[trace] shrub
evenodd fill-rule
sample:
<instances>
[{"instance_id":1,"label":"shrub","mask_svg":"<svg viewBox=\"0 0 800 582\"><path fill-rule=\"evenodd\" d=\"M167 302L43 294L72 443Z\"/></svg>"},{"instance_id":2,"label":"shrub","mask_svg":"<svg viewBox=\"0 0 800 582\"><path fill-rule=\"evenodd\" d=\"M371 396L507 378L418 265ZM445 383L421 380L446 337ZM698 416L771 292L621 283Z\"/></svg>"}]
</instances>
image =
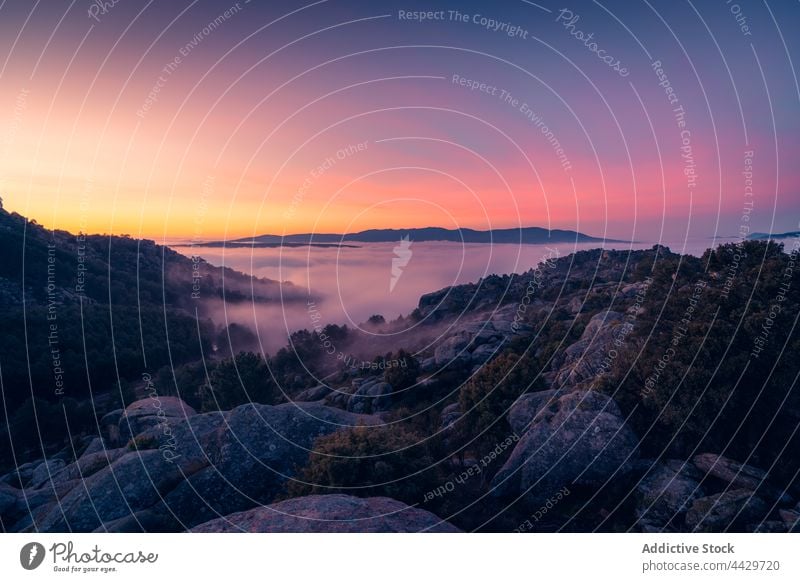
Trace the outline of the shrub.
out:
<instances>
[{"instance_id":1,"label":"shrub","mask_svg":"<svg viewBox=\"0 0 800 582\"><path fill-rule=\"evenodd\" d=\"M307 466L299 472L298 480L290 482L288 490L290 496L330 493L344 493L363 497L376 496L388 496L410 504L420 503L426 491L436 487L441 480L440 470L435 457L436 443L424 441L425 437L398 425L375 427L355 427L321 437L316 440Z\"/></svg>"},{"instance_id":2,"label":"shrub","mask_svg":"<svg viewBox=\"0 0 800 582\"><path fill-rule=\"evenodd\" d=\"M384 375L384 380L393 386L395 391L406 389L414 385L420 372L420 365L418 360L404 350L400 349L394 358L391 353L386 356L385 361L388 365L385 370Z\"/></svg>"},{"instance_id":3,"label":"shrub","mask_svg":"<svg viewBox=\"0 0 800 582\"><path fill-rule=\"evenodd\" d=\"M483 453L486 448L492 449L498 441L507 438L511 431L506 419L509 408L523 393L544 389L545 385L541 378L534 380L538 371L532 358L525 356L521 357L514 354L502 354L484 367L462 386L459 396L459 403L463 415L456 425L457 434L464 443L476 438L475 442L467 447L478 453Z\"/></svg>"},{"instance_id":4,"label":"shrub","mask_svg":"<svg viewBox=\"0 0 800 582\"><path fill-rule=\"evenodd\" d=\"M279 393L271 377L266 363L260 355L249 352L242 352L232 359L221 362L210 375L209 381L201 387L201 407L202 411L227 410L246 403L274 404L279 398Z\"/></svg>"}]
</instances>

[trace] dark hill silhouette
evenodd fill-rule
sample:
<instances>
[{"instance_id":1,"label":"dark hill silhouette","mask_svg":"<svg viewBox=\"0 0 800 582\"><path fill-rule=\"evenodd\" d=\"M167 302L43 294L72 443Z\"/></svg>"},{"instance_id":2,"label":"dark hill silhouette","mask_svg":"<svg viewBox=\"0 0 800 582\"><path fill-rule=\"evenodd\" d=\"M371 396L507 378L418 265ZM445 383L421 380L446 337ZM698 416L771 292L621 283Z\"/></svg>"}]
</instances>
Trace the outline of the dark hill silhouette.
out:
<instances>
[{"instance_id":1,"label":"dark hill silhouette","mask_svg":"<svg viewBox=\"0 0 800 582\"><path fill-rule=\"evenodd\" d=\"M291 285L251 277L228 268L218 268L197 257L191 258L149 240L138 240L127 236L79 235L60 230L52 231L16 213L7 212L0 201L0 325L0 365L3 401L10 411L31 395L53 401L68 399L82 401L91 393L118 392L125 381L138 382L144 373L154 374L160 367L209 357L217 330L210 318L214 303L269 302L280 298L304 300L308 294Z\"/></svg>"}]
</instances>

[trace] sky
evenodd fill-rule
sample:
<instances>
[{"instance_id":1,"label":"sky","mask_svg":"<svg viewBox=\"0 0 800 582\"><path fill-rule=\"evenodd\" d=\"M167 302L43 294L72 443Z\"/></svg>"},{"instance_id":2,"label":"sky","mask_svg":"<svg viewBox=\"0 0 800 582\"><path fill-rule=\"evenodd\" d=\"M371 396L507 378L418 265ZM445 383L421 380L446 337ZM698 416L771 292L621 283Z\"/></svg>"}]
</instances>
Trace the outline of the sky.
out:
<instances>
[{"instance_id":1,"label":"sky","mask_svg":"<svg viewBox=\"0 0 800 582\"><path fill-rule=\"evenodd\" d=\"M0 1L0 193L4 206L51 228L162 239L219 240L268 233L353 232L369 228L464 227L480 229L537 226L568 229L624 240L678 240L688 237L735 237L746 231L779 232L800 229L800 170L798 166L800 95L794 64L800 62L800 4L787 2L716 1L568 2L416 2L328 0L313 2L90 0Z\"/></svg>"}]
</instances>

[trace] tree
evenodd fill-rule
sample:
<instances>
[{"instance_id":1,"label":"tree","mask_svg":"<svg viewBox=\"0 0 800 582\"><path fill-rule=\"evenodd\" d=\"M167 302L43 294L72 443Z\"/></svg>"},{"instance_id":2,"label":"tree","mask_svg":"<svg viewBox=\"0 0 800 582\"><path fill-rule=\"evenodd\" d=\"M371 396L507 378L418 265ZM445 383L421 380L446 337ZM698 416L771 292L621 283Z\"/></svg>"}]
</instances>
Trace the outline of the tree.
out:
<instances>
[{"instance_id":1,"label":"tree","mask_svg":"<svg viewBox=\"0 0 800 582\"><path fill-rule=\"evenodd\" d=\"M229 357L243 350L251 349L257 345L257 338L253 332L247 326L236 323L232 323L220 330L216 337L215 343L219 354Z\"/></svg>"},{"instance_id":2,"label":"tree","mask_svg":"<svg viewBox=\"0 0 800 582\"><path fill-rule=\"evenodd\" d=\"M380 326L386 324L384 316L379 314L375 314L370 316L367 323L373 326Z\"/></svg>"},{"instance_id":3,"label":"tree","mask_svg":"<svg viewBox=\"0 0 800 582\"><path fill-rule=\"evenodd\" d=\"M249 403L274 404L279 398L279 393L271 377L266 363L260 355L249 352L242 352L232 359L222 361L210 374L209 381L202 386L200 397L202 411L229 410L243 404Z\"/></svg>"}]
</instances>

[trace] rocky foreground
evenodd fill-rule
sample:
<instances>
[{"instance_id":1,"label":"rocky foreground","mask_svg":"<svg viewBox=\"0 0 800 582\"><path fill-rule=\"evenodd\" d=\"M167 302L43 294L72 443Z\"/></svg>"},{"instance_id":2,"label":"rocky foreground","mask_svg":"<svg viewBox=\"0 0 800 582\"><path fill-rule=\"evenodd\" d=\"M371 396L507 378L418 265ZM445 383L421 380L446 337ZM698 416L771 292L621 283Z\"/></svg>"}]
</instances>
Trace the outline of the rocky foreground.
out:
<instances>
[{"instance_id":1,"label":"rocky foreground","mask_svg":"<svg viewBox=\"0 0 800 582\"><path fill-rule=\"evenodd\" d=\"M361 399L372 394L360 381L349 399L322 389L315 394L321 401L288 403L276 406L247 404L230 411L198 414L178 398L144 399L101 419L102 436L89 440L75 462L67 463L59 458L25 464L0 480L0 513L7 531L84 532L192 531L339 532L450 532L459 530L430 512L387 498L361 498L339 494L307 496L275 503L287 483L306 462L315 439L346 427L379 424L379 416L348 411L362 409ZM604 352L602 344L590 340L605 337L621 320L618 313L608 312L594 317L574 349L568 349L556 377L563 379L557 388L525 394L508 411L508 421L520 440L490 484L491 495L523 497L533 506L545 505L554 490L579 487L598 488L626 474L641 474L632 491L640 531L684 530L718 531L734 524L752 524L758 530L785 531L796 526L800 511L791 495L768 484L765 471L715 454L697 454L690 463L667 459L656 462L638 457L638 440L613 400L580 384L598 363L592 355ZM448 342L448 351L485 331L461 329L458 342ZM381 409L379 393L371 402L372 408Z\"/></svg>"},{"instance_id":2,"label":"rocky foreground","mask_svg":"<svg viewBox=\"0 0 800 582\"><path fill-rule=\"evenodd\" d=\"M769 470L720 453L698 450L681 458L669 456L676 448L664 447L658 458L642 454L642 430L637 431L613 395L599 388L612 369L608 355L619 352L636 325L648 280L616 284L600 281L591 288L560 294L556 300L540 299L538 290L565 284L564 261L545 273L531 273L510 285L487 285L479 295L468 285L423 297L418 315L436 323L451 322L446 334L421 354L415 390L441 390L440 370L457 364L473 375L498 357L512 339L537 346L537 315L557 314L564 320L579 317L594 298L609 292L620 298L615 309L595 309L578 335L556 348L542 374L544 383L516 398L499 419L516 435L507 451L496 452L497 468L482 473L478 458L455 450L446 465L472 487L479 502L499 513L513 506L518 525L498 529L525 531L619 529L638 531L796 531L800 518L797 489L775 484ZM425 506L427 494L414 504L367 494L357 489L291 497L289 484L301 476L301 469L321 453L312 451L318 439L358 427L376 427L389 421L402 397L384 376L355 377L345 372L335 382L302 390L279 405L246 404L227 411L200 413L178 398L152 396L105 415L99 422L100 433L48 459L27 463L0 478L0 517L5 532L261 531L266 532L459 532L445 505ZM469 412L460 402L441 398L430 434L452 435ZM589 522L576 522L574 516L601 496L606 497ZM535 281L537 296L525 303L525 318L520 317L519 299L531 289ZM603 274L606 281L617 276L620 263L612 261ZM444 493L456 489L452 479L441 484ZM557 522L547 521L560 511ZM589 277L579 270L573 277Z\"/></svg>"}]
</instances>

